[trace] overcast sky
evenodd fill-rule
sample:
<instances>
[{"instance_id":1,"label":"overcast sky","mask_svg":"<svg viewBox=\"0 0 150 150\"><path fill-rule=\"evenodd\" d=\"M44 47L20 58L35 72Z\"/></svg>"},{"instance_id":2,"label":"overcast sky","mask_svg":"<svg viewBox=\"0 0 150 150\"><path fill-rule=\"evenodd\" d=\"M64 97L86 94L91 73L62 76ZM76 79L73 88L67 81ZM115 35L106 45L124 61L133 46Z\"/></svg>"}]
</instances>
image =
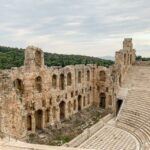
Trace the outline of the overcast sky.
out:
<instances>
[{"instance_id":1,"label":"overcast sky","mask_svg":"<svg viewBox=\"0 0 150 150\"><path fill-rule=\"evenodd\" d=\"M108 55L113 56L116 50L122 49L122 42L124 37L133 37L134 47L137 51L138 54L145 56L150 56L150 0L0 0L0 45L18 47L24 48L29 45L33 45L41 48L45 51L55 53L75 54L79 54L99 57Z\"/></svg>"}]
</instances>

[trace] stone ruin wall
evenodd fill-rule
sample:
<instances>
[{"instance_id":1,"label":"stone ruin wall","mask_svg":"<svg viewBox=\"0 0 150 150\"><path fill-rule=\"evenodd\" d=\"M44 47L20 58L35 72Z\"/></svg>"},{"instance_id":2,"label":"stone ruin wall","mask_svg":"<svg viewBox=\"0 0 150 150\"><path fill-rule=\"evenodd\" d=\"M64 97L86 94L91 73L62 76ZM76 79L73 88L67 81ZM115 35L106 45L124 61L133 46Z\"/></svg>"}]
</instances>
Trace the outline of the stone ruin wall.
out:
<instances>
[{"instance_id":1,"label":"stone ruin wall","mask_svg":"<svg viewBox=\"0 0 150 150\"><path fill-rule=\"evenodd\" d=\"M7 135L9 135L17 138L21 138L25 136L29 133L34 133L37 129L41 129L45 128L50 125L56 125L60 123L64 119L68 118L79 111L84 109L92 105L103 108L104 109L108 109L115 113L115 101L117 93L125 74L130 66L135 62L135 50L132 49L132 39L125 39L123 43L123 49L116 53L116 60L115 65L111 66L110 68L106 68L102 66L92 65L72 65L64 67L48 67L44 65L44 55L43 51L38 48L32 47L28 47L25 51L25 55L24 66L18 68L14 68L7 70L1 70L0 73L0 130Z\"/></svg>"},{"instance_id":2,"label":"stone ruin wall","mask_svg":"<svg viewBox=\"0 0 150 150\"><path fill-rule=\"evenodd\" d=\"M115 61L116 59L115 64L119 64L120 66L120 77L119 75L120 84L121 84L125 77L126 73L127 73L129 68L134 64L135 64L136 58L136 53L135 49L133 49L132 39L130 38L126 38L125 40L124 38L123 45L123 49L120 50L116 52Z\"/></svg>"}]
</instances>

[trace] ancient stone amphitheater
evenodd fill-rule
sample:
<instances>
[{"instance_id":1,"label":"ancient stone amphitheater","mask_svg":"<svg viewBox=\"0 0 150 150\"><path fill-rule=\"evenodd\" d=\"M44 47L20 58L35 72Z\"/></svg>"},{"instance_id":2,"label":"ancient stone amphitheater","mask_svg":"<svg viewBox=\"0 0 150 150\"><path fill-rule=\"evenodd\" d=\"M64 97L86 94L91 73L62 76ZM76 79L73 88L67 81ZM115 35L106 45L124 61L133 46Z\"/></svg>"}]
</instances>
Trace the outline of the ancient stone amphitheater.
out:
<instances>
[{"instance_id":1,"label":"ancient stone amphitheater","mask_svg":"<svg viewBox=\"0 0 150 150\"><path fill-rule=\"evenodd\" d=\"M81 150L85 149L94 150L150 150L150 68L150 62L135 62L135 51L132 46L132 39L125 39L123 43L123 49L117 52L116 53L116 57L115 64L109 68L93 65L88 65L68 66L64 68L59 68L55 67L49 68L43 65L43 55L42 51L33 47L27 47L25 54L25 66L18 68L13 68L10 70L2 70L0 73L0 107L0 129L3 134L8 136L0 140L0 150L29 150L33 149L38 150ZM60 147L32 144L28 144L20 141L21 138L30 132L36 132L36 128L45 128L50 125L61 123L61 120L68 117L77 112L92 105L101 109L111 109L111 113L106 116L90 128L85 129L83 133L79 135L71 141Z\"/></svg>"}]
</instances>

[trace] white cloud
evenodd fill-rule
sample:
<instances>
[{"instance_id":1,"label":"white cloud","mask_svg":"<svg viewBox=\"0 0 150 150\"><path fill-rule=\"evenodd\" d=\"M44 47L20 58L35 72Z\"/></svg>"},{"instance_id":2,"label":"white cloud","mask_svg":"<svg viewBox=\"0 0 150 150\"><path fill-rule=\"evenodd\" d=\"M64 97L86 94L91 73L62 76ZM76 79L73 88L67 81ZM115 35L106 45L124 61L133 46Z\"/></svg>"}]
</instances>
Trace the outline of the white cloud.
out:
<instances>
[{"instance_id":1,"label":"white cloud","mask_svg":"<svg viewBox=\"0 0 150 150\"><path fill-rule=\"evenodd\" d=\"M150 29L149 25L150 23L149 17L150 7L150 0L112 0L110 3L110 0L75 0L29 0L1 0L1 9L0 18L1 22L0 27L0 40L1 44L8 46L22 47L26 47L28 44L38 46L42 48L46 51L60 53L77 54L97 56L114 55L115 51L121 48L122 41L124 37L133 37L135 46L139 54L146 56L150 55L149 51Z\"/></svg>"}]
</instances>

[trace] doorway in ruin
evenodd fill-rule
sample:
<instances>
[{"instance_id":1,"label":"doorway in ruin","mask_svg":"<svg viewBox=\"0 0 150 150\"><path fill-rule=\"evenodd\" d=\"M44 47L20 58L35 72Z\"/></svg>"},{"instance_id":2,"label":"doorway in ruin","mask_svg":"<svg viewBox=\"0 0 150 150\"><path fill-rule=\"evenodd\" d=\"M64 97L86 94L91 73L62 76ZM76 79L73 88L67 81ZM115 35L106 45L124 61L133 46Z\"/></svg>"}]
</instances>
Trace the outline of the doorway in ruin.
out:
<instances>
[{"instance_id":1,"label":"doorway in ruin","mask_svg":"<svg viewBox=\"0 0 150 150\"><path fill-rule=\"evenodd\" d=\"M117 99L116 106L116 116L118 114L122 105L123 101L122 99Z\"/></svg>"},{"instance_id":2,"label":"doorway in ruin","mask_svg":"<svg viewBox=\"0 0 150 150\"><path fill-rule=\"evenodd\" d=\"M130 64L132 64L132 55L130 55Z\"/></svg>"},{"instance_id":3,"label":"doorway in ruin","mask_svg":"<svg viewBox=\"0 0 150 150\"><path fill-rule=\"evenodd\" d=\"M37 110L35 113L35 117L36 125L36 129L40 130L41 129L42 129L43 115L43 111L41 110Z\"/></svg>"},{"instance_id":4,"label":"doorway in ruin","mask_svg":"<svg viewBox=\"0 0 150 150\"><path fill-rule=\"evenodd\" d=\"M39 76L35 78L35 87L38 92L41 92L42 90L42 78Z\"/></svg>"},{"instance_id":5,"label":"doorway in ruin","mask_svg":"<svg viewBox=\"0 0 150 150\"><path fill-rule=\"evenodd\" d=\"M105 109L106 105L106 97L105 93L100 93L100 98L99 107L103 109Z\"/></svg>"},{"instance_id":6,"label":"doorway in ruin","mask_svg":"<svg viewBox=\"0 0 150 150\"><path fill-rule=\"evenodd\" d=\"M119 79L119 84L121 88L121 86L122 78L120 73Z\"/></svg>"},{"instance_id":7,"label":"doorway in ruin","mask_svg":"<svg viewBox=\"0 0 150 150\"><path fill-rule=\"evenodd\" d=\"M49 123L50 119L50 109L48 109L50 108L46 109L45 114L45 122L46 124Z\"/></svg>"},{"instance_id":8,"label":"doorway in ruin","mask_svg":"<svg viewBox=\"0 0 150 150\"><path fill-rule=\"evenodd\" d=\"M100 71L99 75L100 77L100 81L101 81L105 82L106 80L106 75L105 71Z\"/></svg>"},{"instance_id":9,"label":"doorway in ruin","mask_svg":"<svg viewBox=\"0 0 150 150\"><path fill-rule=\"evenodd\" d=\"M82 108L82 98L80 94L78 97L78 110L79 112Z\"/></svg>"},{"instance_id":10,"label":"doorway in ruin","mask_svg":"<svg viewBox=\"0 0 150 150\"><path fill-rule=\"evenodd\" d=\"M79 71L78 74L78 83L81 83L81 77L82 79L81 71Z\"/></svg>"},{"instance_id":11,"label":"doorway in ruin","mask_svg":"<svg viewBox=\"0 0 150 150\"><path fill-rule=\"evenodd\" d=\"M24 90L24 88L23 81L21 79L17 79L13 82L14 86L14 87L18 93L23 94Z\"/></svg>"},{"instance_id":12,"label":"doorway in ruin","mask_svg":"<svg viewBox=\"0 0 150 150\"><path fill-rule=\"evenodd\" d=\"M71 86L72 82L72 76L70 72L67 74L67 85L70 86Z\"/></svg>"},{"instance_id":13,"label":"doorway in ruin","mask_svg":"<svg viewBox=\"0 0 150 150\"><path fill-rule=\"evenodd\" d=\"M37 66L41 67L42 63L42 56L41 51L36 51L35 54L35 62L36 66Z\"/></svg>"},{"instance_id":14,"label":"doorway in ruin","mask_svg":"<svg viewBox=\"0 0 150 150\"><path fill-rule=\"evenodd\" d=\"M32 130L32 119L31 115L28 115L27 118L27 130L30 131Z\"/></svg>"},{"instance_id":15,"label":"doorway in ruin","mask_svg":"<svg viewBox=\"0 0 150 150\"><path fill-rule=\"evenodd\" d=\"M57 76L54 74L52 77L52 86L55 90L57 87Z\"/></svg>"},{"instance_id":16,"label":"doorway in ruin","mask_svg":"<svg viewBox=\"0 0 150 150\"><path fill-rule=\"evenodd\" d=\"M90 71L88 69L87 74L87 81L90 81Z\"/></svg>"},{"instance_id":17,"label":"doorway in ruin","mask_svg":"<svg viewBox=\"0 0 150 150\"><path fill-rule=\"evenodd\" d=\"M59 83L60 90L64 90L65 86L65 82L64 84L65 80L64 82L65 78L63 73L62 75L61 73Z\"/></svg>"},{"instance_id":18,"label":"doorway in ruin","mask_svg":"<svg viewBox=\"0 0 150 150\"><path fill-rule=\"evenodd\" d=\"M65 119L65 107L66 109L65 105L66 105L64 101L63 101L59 104L60 114L60 119L61 121Z\"/></svg>"}]
</instances>

